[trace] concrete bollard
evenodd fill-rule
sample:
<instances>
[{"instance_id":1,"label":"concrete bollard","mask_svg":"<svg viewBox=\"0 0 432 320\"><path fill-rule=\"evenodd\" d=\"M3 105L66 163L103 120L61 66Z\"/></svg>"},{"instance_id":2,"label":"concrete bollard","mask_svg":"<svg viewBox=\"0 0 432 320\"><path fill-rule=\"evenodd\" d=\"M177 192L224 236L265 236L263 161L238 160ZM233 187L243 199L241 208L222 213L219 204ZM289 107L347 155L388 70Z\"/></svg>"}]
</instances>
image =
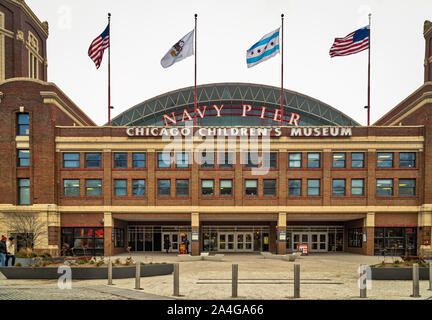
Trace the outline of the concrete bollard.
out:
<instances>
[{"instance_id":1,"label":"concrete bollard","mask_svg":"<svg viewBox=\"0 0 432 320\"><path fill-rule=\"evenodd\" d=\"M430 261L429 264L429 290L432 291L432 261Z\"/></svg>"},{"instance_id":2,"label":"concrete bollard","mask_svg":"<svg viewBox=\"0 0 432 320\"><path fill-rule=\"evenodd\" d=\"M108 285L113 285L112 280L112 263L111 259L109 259L108 266Z\"/></svg>"},{"instance_id":3,"label":"concrete bollard","mask_svg":"<svg viewBox=\"0 0 432 320\"><path fill-rule=\"evenodd\" d=\"M232 267L232 297L235 298L238 296L238 264L233 264Z\"/></svg>"},{"instance_id":4,"label":"concrete bollard","mask_svg":"<svg viewBox=\"0 0 432 320\"><path fill-rule=\"evenodd\" d=\"M367 278L365 274L367 272L363 268L364 272L363 274L360 274L360 282L361 280L360 287L360 298L367 298ZM364 266L363 264L362 266Z\"/></svg>"},{"instance_id":5,"label":"concrete bollard","mask_svg":"<svg viewBox=\"0 0 432 320\"><path fill-rule=\"evenodd\" d=\"M141 263L138 261L136 261L136 271L135 288L137 290L142 290L141 286L140 285L140 281L141 277L140 273Z\"/></svg>"},{"instance_id":6,"label":"concrete bollard","mask_svg":"<svg viewBox=\"0 0 432 320\"><path fill-rule=\"evenodd\" d=\"M176 296L180 296L179 291L179 264L177 263L174 264L173 282L173 295Z\"/></svg>"},{"instance_id":7,"label":"concrete bollard","mask_svg":"<svg viewBox=\"0 0 432 320\"><path fill-rule=\"evenodd\" d=\"M299 264L295 264L294 267L294 298L300 298L300 266Z\"/></svg>"},{"instance_id":8,"label":"concrete bollard","mask_svg":"<svg viewBox=\"0 0 432 320\"><path fill-rule=\"evenodd\" d=\"M419 265L416 263L417 264L413 264L413 275L412 273L413 280L413 294L410 296L415 298L420 297L419 290Z\"/></svg>"}]
</instances>

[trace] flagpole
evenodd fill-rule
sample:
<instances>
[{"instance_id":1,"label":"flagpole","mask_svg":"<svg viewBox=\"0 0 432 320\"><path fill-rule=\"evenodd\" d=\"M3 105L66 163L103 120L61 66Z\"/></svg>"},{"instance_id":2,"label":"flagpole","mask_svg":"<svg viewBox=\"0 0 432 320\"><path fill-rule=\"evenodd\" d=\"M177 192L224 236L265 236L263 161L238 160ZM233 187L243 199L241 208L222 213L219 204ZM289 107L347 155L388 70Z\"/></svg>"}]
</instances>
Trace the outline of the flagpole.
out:
<instances>
[{"instance_id":1,"label":"flagpole","mask_svg":"<svg viewBox=\"0 0 432 320\"><path fill-rule=\"evenodd\" d=\"M281 37L282 41L281 48L281 126L283 126L283 114L284 116L283 107L283 49L284 41L283 37L284 25L284 14L281 14Z\"/></svg>"},{"instance_id":2,"label":"flagpole","mask_svg":"<svg viewBox=\"0 0 432 320\"><path fill-rule=\"evenodd\" d=\"M368 91L367 116L367 125L370 126L370 56L371 38L371 14L369 13L369 39L368 58Z\"/></svg>"},{"instance_id":3,"label":"flagpole","mask_svg":"<svg viewBox=\"0 0 432 320\"><path fill-rule=\"evenodd\" d=\"M194 15L195 19L195 33L194 31L195 39L195 51L194 56L195 54L194 73L194 126L196 126L197 114L197 14Z\"/></svg>"},{"instance_id":4,"label":"flagpole","mask_svg":"<svg viewBox=\"0 0 432 320\"><path fill-rule=\"evenodd\" d=\"M108 56L108 126L110 126L110 121L111 99L111 89L110 82L111 78L110 73L110 46L111 42L110 25L111 13L108 13L108 32L110 39L109 37Z\"/></svg>"}]
</instances>

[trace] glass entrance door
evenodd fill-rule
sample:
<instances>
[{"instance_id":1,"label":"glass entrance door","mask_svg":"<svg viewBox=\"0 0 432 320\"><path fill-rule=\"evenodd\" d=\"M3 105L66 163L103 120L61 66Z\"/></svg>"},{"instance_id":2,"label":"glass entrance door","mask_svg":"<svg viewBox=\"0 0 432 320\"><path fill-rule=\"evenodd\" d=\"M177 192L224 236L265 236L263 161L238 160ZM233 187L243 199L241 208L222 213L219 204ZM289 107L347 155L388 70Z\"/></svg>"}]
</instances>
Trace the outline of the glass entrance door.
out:
<instances>
[{"instance_id":1,"label":"glass entrance door","mask_svg":"<svg viewBox=\"0 0 432 320\"><path fill-rule=\"evenodd\" d=\"M327 233L312 233L311 236L311 242L310 251L313 252L326 252L327 250Z\"/></svg>"},{"instance_id":2,"label":"glass entrance door","mask_svg":"<svg viewBox=\"0 0 432 320\"><path fill-rule=\"evenodd\" d=\"M234 251L235 249L235 237L234 233L219 233L219 240L218 249L221 251Z\"/></svg>"},{"instance_id":3,"label":"glass entrance door","mask_svg":"<svg viewBox=\"0 0 432 320\"><path fill-rule=\"evenodd\" d=\"M293 242L292 240L293 246L293 252L297 252L298 250L298 244L309 244L309 233L293 233Z\"/></svg>"},{"instance_id":4,"label":"glass entrance door","mask_svg":"<svg viewBox=\"0 0 432 320\"><path fill-rule=\"evenodd\" d=\"M252 233L237 233L237 237L236 250L239 251L253 251L253 237Z\"/></svg>"},{"instance_id":5,"label":"glass entrance door","mask_svg":"<svg viewBox=\"0 0 432 320\"><path fill-rule=\"evenodd\" d=\"M162 235L162 239L168 239L170 244L169 251L170 252L179 252L179 246L178 248L179 242L179 233L176 233L171 232L167 233L163 233ZM164 249L163 247L163 251L166 251L165 247Z\"/></svg>"}]
</instances>

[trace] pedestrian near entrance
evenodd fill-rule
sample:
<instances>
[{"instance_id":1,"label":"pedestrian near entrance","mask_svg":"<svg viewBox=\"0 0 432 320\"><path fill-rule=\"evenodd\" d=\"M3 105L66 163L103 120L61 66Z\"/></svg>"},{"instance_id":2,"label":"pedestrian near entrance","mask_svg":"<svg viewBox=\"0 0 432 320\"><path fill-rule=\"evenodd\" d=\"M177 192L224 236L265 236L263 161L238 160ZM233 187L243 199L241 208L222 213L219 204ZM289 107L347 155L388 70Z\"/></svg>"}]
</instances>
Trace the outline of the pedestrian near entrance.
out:
<instances>
[{"instance_id":1,"label":"pedestrian near entrance","mask_svg":"<svg viewBox=\"0 0 432 320\"><path fill-rule=\"evenodd\" d=\"M164 249L165 249L167 254L168 254L171 243L170 245L170 241L168 237L165 237L164 242Z\"/></svg>"},{"instance_id":2,"label":"pedestrian near entrance","mask_svg":"<svg viewBox=\"0 0 432 320\"><path fill-rule=\"evenodd\" d=\"M5 243L6 237L2 236L2 237L0 241L0 262L2 267L6 266L6 252L7 254L6 245L6 241Z\"/></svg>"},{"instance_id":3,"label":"pedestrian near entrance","mask_svg":"<svg viewBox=\"0 0 432 320\"><path fill-rule=\"evenodd\" d=\"M186 236L184 243L186 247L186 253L189 254L189 241Z\"/></svg>"},{"instance_id":4,"label":"pedestrian near entrance","mask_svg":"<svg viewBox=\"0 0 432 320\"><path fill-rule=\"evenodd\" d=\"M14 237L10 237L6 243L6 252L7 250L6 259L6 266L10 265L9 264L9 259L13 259L12 260L11 266L14 266L16 257L15 254L15 250Z\"/></svg>"}]
</instances>

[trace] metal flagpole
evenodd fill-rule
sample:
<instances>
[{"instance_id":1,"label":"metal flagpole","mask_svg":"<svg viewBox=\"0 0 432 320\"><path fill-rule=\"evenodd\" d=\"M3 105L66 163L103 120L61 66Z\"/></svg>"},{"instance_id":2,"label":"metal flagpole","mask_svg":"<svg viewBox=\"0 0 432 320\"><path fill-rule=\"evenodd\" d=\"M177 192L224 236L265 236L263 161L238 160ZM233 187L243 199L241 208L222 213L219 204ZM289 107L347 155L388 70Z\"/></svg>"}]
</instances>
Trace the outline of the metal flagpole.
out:
<instances>
[{"instance_id":1,"label":"metal flagpole","mask_svg":"<svg viewBox=\"0 0 432 320\"><path fill-rule=\"evenodd\" d=\"M371 14L369 13L369 40L368 59L368 94L367 113L367 125L370 126L370 56L371 38Z\"/></svg>"},{"instance_id":2,"label":"metal flagpole","mask_svg":"<svg viewBox=\"0 0 432 320\"><path fill-rule=\"evenodd\" d=\"M195 51L194 56L195 54L195 58L194 85L194 126L196 126L197 114L197 14L195 14L195 33L194 31L195 37Z\"/></svg>"},{"instance_id":3,"label":"metal flagpole","mask_svg":"<svg viewBox=\"0 0 432 320\"><path fill-rule=\"evenodd\" d=\"M108 126L110 126L110 120L111 102L111 97L110 74L110 46L111 42L110 25L111 13L108 13L108 31L109 37L108 56Z\"/></svg>"},{"instance_id":4,"label":"metal flagpole","mask_svg":"<svg viewBox=\"0 0 432 320\"><path fill-rule=\"evenodd\" d=\"M281 126L283 126L283 118L284 114L283 109L283 47L284 43L283 34L284 18L284 14L281 14L281 37L282 41L281 48Z\"/></svg>"}]
</instances>

